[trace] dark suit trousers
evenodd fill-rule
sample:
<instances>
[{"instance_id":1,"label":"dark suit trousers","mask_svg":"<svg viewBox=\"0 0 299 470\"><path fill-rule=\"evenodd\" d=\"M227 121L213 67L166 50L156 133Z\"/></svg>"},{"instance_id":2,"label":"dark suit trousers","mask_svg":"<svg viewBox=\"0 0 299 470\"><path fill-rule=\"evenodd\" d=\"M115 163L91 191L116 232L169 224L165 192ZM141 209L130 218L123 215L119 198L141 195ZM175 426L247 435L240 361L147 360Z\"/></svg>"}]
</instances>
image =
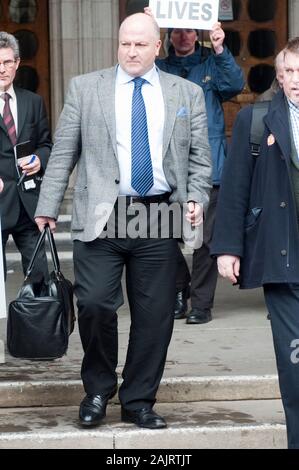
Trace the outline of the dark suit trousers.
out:
<instances>
[{"instance_id":1,"label":"dark suit trousers","mask_svg":"<svg viewBox=\"0 0 299 470\"><path fill-rule=\"evenodd\" d=\"M29 217L21 203L20 204L20 212L17 224L13 228L2 231L2 236L3 256L5 277L7 269L5 255L5 248L9 235L12 235L14 241L22 257L22 265L24 274L25 274L35 248L37 240L40 234L38 227ZM45 248L42 246L36 259L32 273L32 279L40 279L43 275L47 280L48 276L48 269Z\"/></svg>"},{"instance_id":2,"label":"dark suit trousers","mask_svg":"<svg viewBox=\"0 0 299 470\"><path fill-rule=\"evenodd\" d=\"M264 286L264 294L267 307L271 317L271 324L275 351L281 395L285 413L288 439L288 447L292 449L299 449L299 284L270 284Z\"/></svg>"},{"instance_id":3,"label":"dark suit trousers","mask_svg":"<svg viewBox=\"0 0 299 470\"><path fill-rule=\"evenodd\" d=\"M86 243L79 241L74 242L75 293L78 300L78 322L84 353L81 373L86 394L109 394L117 382L116 370L118 358L117 310L123 302L121 286L121 279L124 266L126 267L126 280L131 319L131 326L126 360L123 370L123 382L119 391L120 403L126 408L132 410L154 405L157 390L164 370L167 351L173 328L173 312L175 300L175 290L177 241L173 239L115 239L105 238Z\"/></svg>"},{"instance_id":4,"label":"dark suit trousers","mask_svg":"<svg viewBox=\"0 0 299 470\"><path fill-rule=\"evenodd\" d=\"M217 265L217 260L211 257L209 247L212 237L216 211L216 207L219 189L218 187L213 187L210 194L210 201L203 228L203 245L193 253L193 259L191 281L191 306L200 310L207 309L211 309L213 306L218 274ZM188 266L184 257L179 248L178 259L178 268L176 284L176 290L179 291L187 287L190 281L190 276Z\"/></svg>"}]
</instances>

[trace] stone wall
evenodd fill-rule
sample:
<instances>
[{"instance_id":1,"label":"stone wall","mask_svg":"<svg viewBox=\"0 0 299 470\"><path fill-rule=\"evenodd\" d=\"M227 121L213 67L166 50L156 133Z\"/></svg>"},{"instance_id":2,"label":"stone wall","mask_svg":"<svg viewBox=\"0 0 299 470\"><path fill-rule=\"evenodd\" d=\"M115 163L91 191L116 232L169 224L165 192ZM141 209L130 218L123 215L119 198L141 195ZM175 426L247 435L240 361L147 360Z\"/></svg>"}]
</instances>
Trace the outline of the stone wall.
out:
<instances>
[{"instance_id":1,"label":"stone wall","mask_svg":"<svg viewBox=\"0 0 299 470\"><path fill-rule=\"evenodd\" d=\"M119 0L49 0L50 36L50 58L51 80L51 117L52 125L54 129L63 104L68 84L71 77L110 66L115 63L117 54L117 38L119 23Z\"/></svg>"}]
</instances>

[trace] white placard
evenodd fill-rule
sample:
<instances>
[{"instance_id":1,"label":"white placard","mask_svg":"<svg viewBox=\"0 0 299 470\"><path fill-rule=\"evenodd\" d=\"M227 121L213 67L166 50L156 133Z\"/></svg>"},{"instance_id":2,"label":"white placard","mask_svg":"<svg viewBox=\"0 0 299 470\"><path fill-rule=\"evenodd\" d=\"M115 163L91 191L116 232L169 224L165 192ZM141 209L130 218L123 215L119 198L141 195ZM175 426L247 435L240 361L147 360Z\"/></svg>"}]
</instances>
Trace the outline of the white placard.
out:
<instances>
[{"instance_id":1,"label":"white placard","mask_svg":"<svg viewBox=\"0 0 299 470\"><path fill-rule=\"evenodd\" d=\"M5 286L4 275L3 264L3 260L2 243L1 222L1 217L0 219L0 318L5 318L6 316L6 307Z\"/></svg>"},{"instance_id":2,"label":"white placard","mask_svg":"<svg viewBox=\"0 0 299 470\"><path fill-rule=\"evenodd\" d=\"M219 0L206 0L202 1L190 0L150 0L149 5L160 28L168 28L170 27L209 30L213 28L212 27L218 20L219 4Z\"/></svg>"}]
</instances>

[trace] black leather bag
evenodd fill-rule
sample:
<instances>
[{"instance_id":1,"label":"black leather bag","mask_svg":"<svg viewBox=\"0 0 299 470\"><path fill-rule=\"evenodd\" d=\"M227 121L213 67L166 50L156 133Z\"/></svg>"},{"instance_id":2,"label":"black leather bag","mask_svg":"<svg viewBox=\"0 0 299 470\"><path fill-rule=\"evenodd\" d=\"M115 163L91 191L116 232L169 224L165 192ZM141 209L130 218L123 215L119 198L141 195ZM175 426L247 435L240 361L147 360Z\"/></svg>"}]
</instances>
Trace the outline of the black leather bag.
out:
<instances>
[{"instance_id":1,"label":"black leather bag","mask_svg":"<svg viewBox=\"0 0 299 470\"><path fill-rule=\"evenodd\" d=\"M53 235L47 225L39 238L27 270L23 285L18 293L18 297L9 304L7 327L7 346L11 355L19 358L39 360L49 360L61 357L66 353L68 347L69 335L73 332L75 319L73 300L73 287L71 282L62 275ZM30 278L36 257L42 245L46 235L49 242L54 268L50 275L49 281L32 282Z\"/></svg>"}]
</instances>

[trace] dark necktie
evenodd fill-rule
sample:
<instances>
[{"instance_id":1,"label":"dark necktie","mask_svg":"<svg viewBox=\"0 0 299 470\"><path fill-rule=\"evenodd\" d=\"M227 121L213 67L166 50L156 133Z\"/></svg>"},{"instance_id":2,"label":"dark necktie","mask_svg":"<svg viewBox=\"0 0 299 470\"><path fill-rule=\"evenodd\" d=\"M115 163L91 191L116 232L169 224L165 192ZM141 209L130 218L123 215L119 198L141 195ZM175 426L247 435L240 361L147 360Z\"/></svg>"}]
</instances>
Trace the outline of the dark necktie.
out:
<instances>
[{"instance_id":1,"label":"dark necktie","mask_svg":"<svg viewBox=\"0 0 299 470\"><path fill-rule=\"evenodd\" d=\"M14 121L12 113L10 108L9 101L11 97L8 93L4 93L3 95L2 93L2 98L4 99L5 103L3 111L3 119L5 126L6 126L9 137L13 146L15 146L17 141L16 130Z\"/></svg>"},{"instance_id":2,"label":"dark necktie","mask_svg":"<svg viewBox=\"0 0 299 470\"><path fill-rule=\"evenodd\" d=\"M154 182L153 177L153 172L148 135L146 109L141 91L142 85L147 81L137 76L133 81L134 83L134 90L132 100L132 110L131 133L131 154L132 158L131 181L132 188L142 196L145 196L152 186Z\"/></svg>"}]
</instances>

